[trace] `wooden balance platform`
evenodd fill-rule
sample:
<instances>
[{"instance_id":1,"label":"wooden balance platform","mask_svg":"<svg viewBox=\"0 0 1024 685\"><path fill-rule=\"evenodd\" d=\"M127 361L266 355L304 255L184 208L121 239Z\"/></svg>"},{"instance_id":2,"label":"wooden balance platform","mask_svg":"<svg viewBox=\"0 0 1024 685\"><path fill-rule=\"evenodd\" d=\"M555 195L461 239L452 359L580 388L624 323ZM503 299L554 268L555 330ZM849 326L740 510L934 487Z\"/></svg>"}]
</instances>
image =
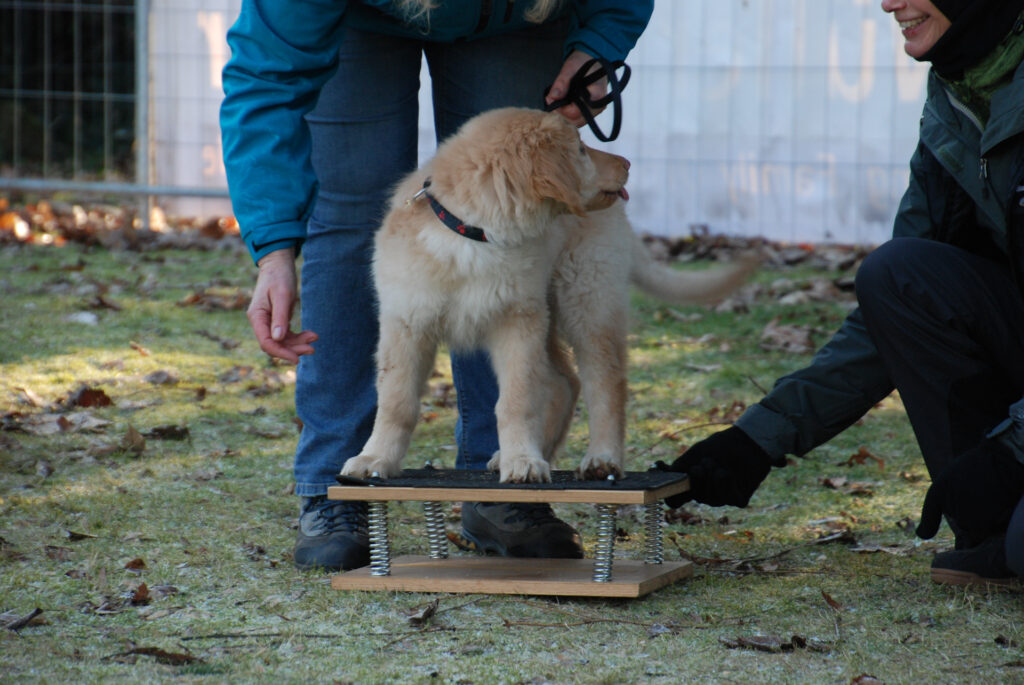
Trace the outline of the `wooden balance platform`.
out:
<instances>
[{"instance_id":1,"label":"wooden balance platform","mask_svg":"<svg viewBox=\"0 0 1024 685\"><path fill-rule=\"evenodd\" d=\"M664 561L663 551L664 498L688 490L689 483L686 475L663 471L627 472L622 478L603 481L579 481L571 471L553 471L551 484L501 484L495 471L425 469L405 470L400 477L358 479L339 476L340 485L328 488L328 499L368 501L371 565L332 577L332 588L342 590L401 591L611 597L638 598L693 574L690 561ZM598 538L593 559L549 559L497 557L448 557L448 543L441 503L454 501L574 503L594 503L598 513ZM389 501L422 501L424 506L430 555L404 555L391 559L386 506ZM617 508L621 505L644 505L645 513L644 560L613 559Z\"/></svg>"}]
</instances>

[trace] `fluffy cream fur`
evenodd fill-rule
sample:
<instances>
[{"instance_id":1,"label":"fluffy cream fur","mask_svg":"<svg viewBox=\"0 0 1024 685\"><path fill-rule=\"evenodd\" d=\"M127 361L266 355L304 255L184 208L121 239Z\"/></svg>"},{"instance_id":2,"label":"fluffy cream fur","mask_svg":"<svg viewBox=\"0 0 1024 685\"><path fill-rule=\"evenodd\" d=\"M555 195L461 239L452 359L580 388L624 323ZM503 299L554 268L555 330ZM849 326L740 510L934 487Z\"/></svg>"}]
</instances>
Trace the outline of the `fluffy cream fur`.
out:
<instances>
[{"instance_id":1,"label":"fluffy cream fur","mask_svg":"<svg viewBox=\"0 0 1024 685\"><path fill-rule=\"evenodd\" d=\"M475 117L439 148L433 160L399 184L375 244L374 275L380 306L380 341L377 358L379 406L373 431L361 454L348 460L342 474L397 476L420 411L419 400L441 341L458 351L484 347L490 353L501 392L496 409L500 450L488 464L507 482L536 482L550 480L550 461L567 433L581 385L589 413L590 444L578 470L582 478L599 478L622 473L625 433L628 286L631 281L677 303L695 303L720 298L740 284L754 266L749 262L702 273L684 273L653 262L625 217L622 200L629 166L625 159L585 147L574 127L558 114L509 107ZM490 243L475 242L455 233L440 222L424 199L413 199L429 176L431 194L464 222L484 228ZM577 377L562 338L572 346L580 373Z\"/></svg>"}]
</instances>

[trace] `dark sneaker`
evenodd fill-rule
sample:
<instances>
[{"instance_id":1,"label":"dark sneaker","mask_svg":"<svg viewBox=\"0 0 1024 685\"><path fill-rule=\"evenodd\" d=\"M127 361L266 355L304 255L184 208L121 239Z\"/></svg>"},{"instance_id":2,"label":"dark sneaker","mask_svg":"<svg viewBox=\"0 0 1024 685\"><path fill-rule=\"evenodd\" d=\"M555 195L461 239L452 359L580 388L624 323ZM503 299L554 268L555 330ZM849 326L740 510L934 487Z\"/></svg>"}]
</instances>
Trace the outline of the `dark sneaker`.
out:
<instances>
[{"instance_id":1,"label":"dark sneaker","mask_svg":"<svg viewBox=\"0 0 1024 685\"><path fill-rule=\"evenodd\" d=\"M973 548L953 550L936 554L932 561L931 578L933 582L946 585L983 585L987 584L1010 585L1019 582L1015 573L1007 567L1005 553L1005 537L999 536L990 539Z\"/></svg>"},{"instance_id":2,"label":"dark sneaker","mask_svg":"<svg viewBox=\"0 0 1024 685\"><path fill-rule=\"evenodd\" d=\"M294 554L294 565L301 570L320 568L333 571L354 569L369 564L369 543L367 529L367 506L365 502L330 500L323 495L302 499L297 538Z\"/></svg>"},{"instance_id":3,"label":"dark sneaker","mask_svg":"<svg viewBox=\"0 0 1024 685\"><path fill-rule=\"evenodd\" d=\"M580 536L575 529L555 516L550 505L542 503L498 503L464 502L462 508L463 536L483 552L513 557L582 558L583 552Z\"/></svg>"}]
</instances>

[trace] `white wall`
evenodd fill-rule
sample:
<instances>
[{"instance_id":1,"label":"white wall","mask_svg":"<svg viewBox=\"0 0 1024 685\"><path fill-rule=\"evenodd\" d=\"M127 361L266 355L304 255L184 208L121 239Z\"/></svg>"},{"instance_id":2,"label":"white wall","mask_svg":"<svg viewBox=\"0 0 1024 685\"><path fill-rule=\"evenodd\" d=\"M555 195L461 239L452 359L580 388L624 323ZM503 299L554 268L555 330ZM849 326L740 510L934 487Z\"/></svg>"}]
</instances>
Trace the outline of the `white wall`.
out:
<instances>
[{"instance_id":1,"label":"white wall","mask_svg":"<svg viewBox=\"0 0 1024 685\"><path fill-rule=\"evenodd\" d=\"M150 17L151 127L152 147L151 182L156 185L227 188L221 148L218 113L222 96L221 71L230 54L225 34L238 13L241 0L152 0ZM170 212L186 215L214 215L230 213L230 204L227 200L183 198L162 202Z\"/></svg>"},{"instance_id":2,"label":"white wall","mask_svg":"<svg viewBox=\"0 0 1024 685\"><path fill-rule=\"evenodd\" d=\"M888 237L895 208L907 179L907 163L915 144L927 68L905 56L895 22L880 9L878 0L658 0L651 23L628 60L634 73L625 93L623 129L619 139L606 147L632 160L629 212L637 229L663 235L687 235L693 225L706 225L713 233L767 237L785 241L877 243ZM239 0L153 0L154 129L156 133L155 183L224 186L216 115L220 96L219 72L228 55L222 36L236 15ZM421 95L421 155L430 155L432 143L428 88ZM190 200L176 207L181 212L223 211L215 202ZM609 126L610 113L600 119Z\"/></svg>"}]
</instances>

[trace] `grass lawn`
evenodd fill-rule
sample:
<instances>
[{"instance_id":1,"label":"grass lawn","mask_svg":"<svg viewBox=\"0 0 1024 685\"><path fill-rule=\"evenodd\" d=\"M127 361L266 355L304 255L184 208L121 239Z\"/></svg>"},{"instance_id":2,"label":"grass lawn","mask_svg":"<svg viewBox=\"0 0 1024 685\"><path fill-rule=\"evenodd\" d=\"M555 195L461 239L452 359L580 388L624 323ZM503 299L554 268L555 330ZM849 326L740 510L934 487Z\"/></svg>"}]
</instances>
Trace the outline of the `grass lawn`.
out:
<instances>
[{"instance_id":1,"label":"grass lawn","mask_svg":"<svg viewBox=\"0 0 1024 685\"><path fill-rule=\"evenodd\" d=\"M27 625L0 630L0 682L676 683L681 682L847 683L1024 682L1020 591L942 588L927 579L931 555L953 544L948 528L926 543L911 534L928 479L898 397L892 395L834 441L772 473L746 509L693 505L669 513L667 558L695 560L695 577L636 600L617 600L333 591L325 574L297 572L290 561L299 500L291 493L291 463L298 432L293 406L294 370L269 363L250 338L243 308L255 272L241 249L127 251L65 246L7 245L0 248L0 572L0 608L5 623L41 610ZM851 295L827 289L834 279L851 275L808 260L786 267L781 259L758 274L743 310L675 309L636 294L634 301L628 469L641 470L722 427L762 395L778 376L806 365L811 355L795 343L803 335L822 345L851 305ZM407 465L454 465L454 412L447 361L440 357ZM425 551L422 513L412 504L391 506L395 554ZM616 555L636 557L642 545L641 511L622 508ZM558 514L578 527L591 550L596 519L590 505L557 505ZM580 419L556 468L572 468L585 449L584 423ZM761 336L771 322L783 334L767 346ZM415 617L435 600L436 614L422 622Z\"/></svg>"}]
</instances>

